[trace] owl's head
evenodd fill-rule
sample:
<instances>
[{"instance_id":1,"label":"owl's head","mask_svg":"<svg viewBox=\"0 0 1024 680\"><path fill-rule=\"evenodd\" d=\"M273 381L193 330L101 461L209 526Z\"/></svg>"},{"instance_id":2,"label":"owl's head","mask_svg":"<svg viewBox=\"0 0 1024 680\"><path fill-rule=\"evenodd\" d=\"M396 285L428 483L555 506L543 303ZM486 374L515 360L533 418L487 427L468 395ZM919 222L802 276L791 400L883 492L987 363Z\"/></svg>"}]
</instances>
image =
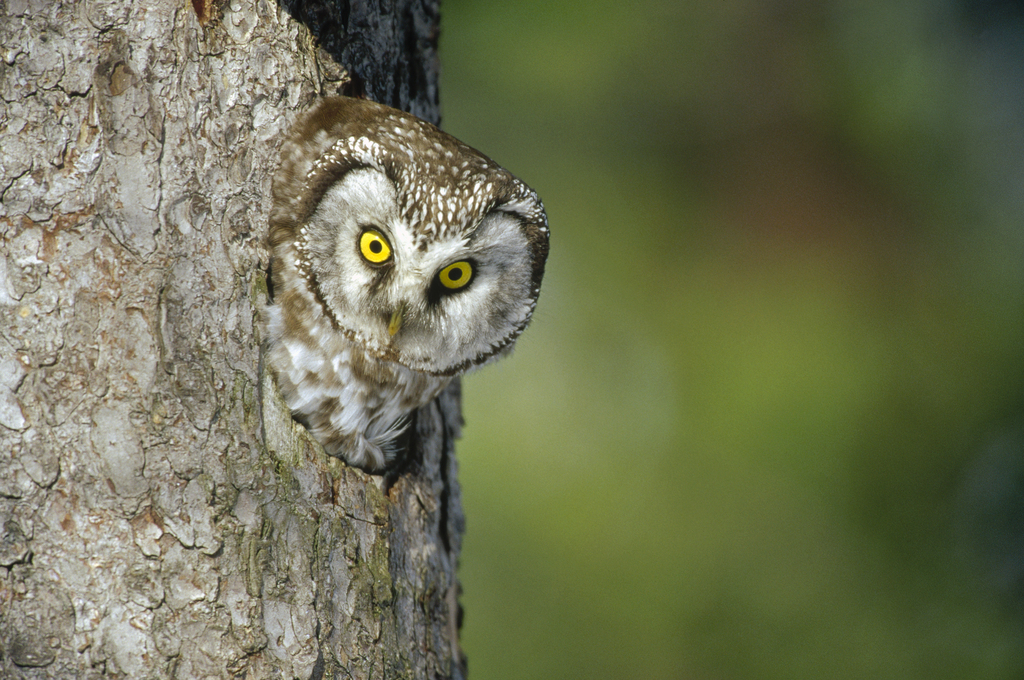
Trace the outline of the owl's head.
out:
<instances>
[{"instance_id":1,"label":"owl's head","mask_svg":"<svg viewBox=\"0 0 1024 680\"><path fill-rule=\"evenodd\" d=\"M548 249L548 229L544 209L536 193L485 156L425 122L403 112L365 100L328 98L302 119L282 149L282 166L275 177L269 239L275 255L274 288L301 287L314 302L305 313L324 316L335 330L361 345L371 354L432 375L453 375L485 362L508 349L530 321L538 296Z\"/></svg>"}]
</instances>

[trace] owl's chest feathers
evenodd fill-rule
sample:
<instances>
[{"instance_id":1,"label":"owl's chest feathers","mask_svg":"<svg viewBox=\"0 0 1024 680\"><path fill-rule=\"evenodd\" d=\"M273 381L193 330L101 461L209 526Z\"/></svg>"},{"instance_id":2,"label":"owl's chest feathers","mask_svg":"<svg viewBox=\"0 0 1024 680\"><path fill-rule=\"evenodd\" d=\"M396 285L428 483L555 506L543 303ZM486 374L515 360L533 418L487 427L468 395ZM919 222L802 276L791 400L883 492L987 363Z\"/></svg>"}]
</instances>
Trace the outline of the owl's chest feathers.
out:
<instances>
[{"instance_id":1,"label":"owl's chest feathers","mask_svg":"<svg viewBox=\"0 0 1024 680\"><path fill-rule=\"evenodd\" d=\"M384 440L395 435L395 424L437 396L452 379L414 371L402 365L376 357L335 329L329 319L321 314L309 314L310 304L298 305L288 299L295 295L309 295L304 291L288 290L279 302L268 309L271 344L269 359L287 403L295 415L309 424L316 434L334 431L345 434L361 434L369 441ZM304 314L296 313L298 309L306 310Z\"/></svg>"}]
</instances>

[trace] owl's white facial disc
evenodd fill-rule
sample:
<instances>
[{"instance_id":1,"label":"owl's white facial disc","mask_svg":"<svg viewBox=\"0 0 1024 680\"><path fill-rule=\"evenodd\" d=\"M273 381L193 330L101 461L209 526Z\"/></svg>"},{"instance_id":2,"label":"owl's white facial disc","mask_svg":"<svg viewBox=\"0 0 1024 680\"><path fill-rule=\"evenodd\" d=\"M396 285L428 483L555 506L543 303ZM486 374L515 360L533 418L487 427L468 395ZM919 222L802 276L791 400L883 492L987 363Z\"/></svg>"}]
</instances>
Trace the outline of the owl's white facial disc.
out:
<instances>
[{"instance_id":1,"label":"owl's white facial disc","mask_svg":"<svg viewBox=\"0 0 1024 680\"><path fill-rule=\"evenodd\" d=\"M377 168L359 168L350 171L327 191L300 233L312 278L326 309L340 327L378 355L422 372L451 374L486 360L511 342L527 324L535 302L530 293L534 268L522 216L500 205L480 216L469 216L467 222L432 239L417 238L417 227L402 215L396 184ZM376 241L377 252L363 253L366 238ZM387 254L385 262L370 261L375 260Z\"/></svg>"}]
</instances>

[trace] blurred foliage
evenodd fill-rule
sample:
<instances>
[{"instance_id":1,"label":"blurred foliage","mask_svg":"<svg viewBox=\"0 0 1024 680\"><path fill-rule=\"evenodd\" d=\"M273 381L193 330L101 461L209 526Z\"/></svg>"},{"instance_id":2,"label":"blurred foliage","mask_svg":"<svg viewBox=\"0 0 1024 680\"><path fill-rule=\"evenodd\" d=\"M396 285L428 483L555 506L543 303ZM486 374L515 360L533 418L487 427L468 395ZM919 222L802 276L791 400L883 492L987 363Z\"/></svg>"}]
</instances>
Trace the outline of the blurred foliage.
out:
<instances>
[{"instance_id":1,"label":"blurred foliage","mask_svg":"<svg viewBox=\"0 0 1024 680\"><path fill-rule=\"evenodd\" d=\"M461 569L466 615L463 638L473 678L1018 678L1024 675L1024 215L1024 36L1014 2L729 0L713 2L443 2L442 99L445 129L492 156L539 191L550 213L552 251L538 313L512 358L464 380L465 437L458 452L468 527Z\"/></svg>"}]
</instances>

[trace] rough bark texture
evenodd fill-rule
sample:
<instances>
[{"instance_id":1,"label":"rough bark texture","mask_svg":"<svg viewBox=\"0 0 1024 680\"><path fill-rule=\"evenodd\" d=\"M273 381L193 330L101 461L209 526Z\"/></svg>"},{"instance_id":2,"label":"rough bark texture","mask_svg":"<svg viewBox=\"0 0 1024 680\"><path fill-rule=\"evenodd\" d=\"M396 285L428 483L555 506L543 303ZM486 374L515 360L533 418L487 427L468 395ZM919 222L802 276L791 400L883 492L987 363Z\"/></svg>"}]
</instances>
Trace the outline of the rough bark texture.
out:
<instances>
[{"instance_id":1,"label":"rough bark texture","mask_svg":"<svg viewBox=\"0 0 1024 680\"><path fill-rule=\"evenodd\" d=\"M387 478L369 476L326 456L292 420L260 362L259 310L266 300L266 217L279 137L318 95L337 93L346 67L369 96L437 121L436 0L277 4L265 0L193 1L0 0L0 589L0 678L181 678L460 677L455 569L463 521L452 447L459 420L458 383L417 416L410 460L404 470Z\"/></svg>"}]
</instances>

